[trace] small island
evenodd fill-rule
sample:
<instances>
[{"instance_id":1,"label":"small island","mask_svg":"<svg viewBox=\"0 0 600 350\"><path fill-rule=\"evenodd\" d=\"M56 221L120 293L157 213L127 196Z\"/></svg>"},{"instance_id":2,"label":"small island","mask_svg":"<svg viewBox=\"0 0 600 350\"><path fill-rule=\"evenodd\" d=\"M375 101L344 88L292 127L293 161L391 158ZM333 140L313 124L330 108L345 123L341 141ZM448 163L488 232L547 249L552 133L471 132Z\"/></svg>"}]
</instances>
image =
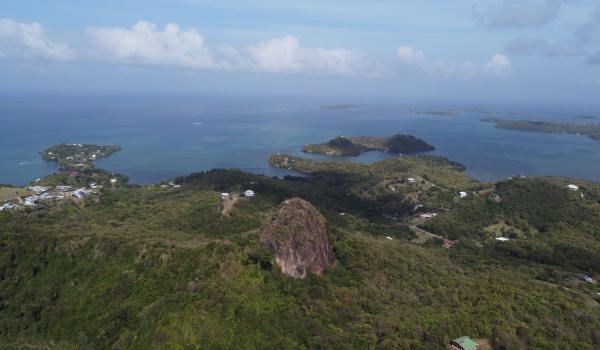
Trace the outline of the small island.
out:
<instances>
[{"instance_id":1,"label":"small island","mask_svg":"<svg viewBox=\"0 0 600 350\"><path fill-rule=\"evenodd\" d=\"M77 144L67 144L66 143L55 145L50 147L41 152L42 158L47 161L57 161L60 170L80 170L93 167L92 162L104 158L106 158L121 150L121 146L113 145Z\"/></svg>"},{"instance_id":2,"label":"small island","mask_svg":"<svg viewBox=\"0 0 600 350\"><path fill-rule=\"evenodd\" d=\"M563 133L579 135L585 135L594 140L600 141L600 125L586 124L572 124L552 122L528 120L510 120L494 118L485 118L481 121L495 123L496 128L512 130L525 131L543 133Z\"/></svg>"},{"instance_id":3,"label":"small island","mask_svg":"<svg viewBox=\"0 0 600 350\"><path fill-rule=\"evenodd\" d=\"M326 143L320 144L311 144L303 146L302 151L306 153L311 153L322 154L332 156L357 156L365 152L372 151L380 151L398 153L411 153L435 150L435 147L420 139L410 135L399 134L389 137L376 137L360 136L350 137L338 136Z\"/></svg>"},{"instance_id":4,"label":"small island","mask_svg":"<svg viewBox=\"0 0 600 350\"><path fill-rule=\"evenodd\" d=\"M321 109L332 110L342 110L359 108L359 106L354 104L332 104L330 105L324 105L320 106Z\"/></svg>"},{"instance_id":5,"label":"small island","mask_svg":"<svg viewBox=\"0 0 600 350\"><path fill-rule=\"evenodd\" d=\"M589 115L579 115L572 117L576 119L589 120L595 120L600 119L600 117Z\"/></svg>"}]
</instances>

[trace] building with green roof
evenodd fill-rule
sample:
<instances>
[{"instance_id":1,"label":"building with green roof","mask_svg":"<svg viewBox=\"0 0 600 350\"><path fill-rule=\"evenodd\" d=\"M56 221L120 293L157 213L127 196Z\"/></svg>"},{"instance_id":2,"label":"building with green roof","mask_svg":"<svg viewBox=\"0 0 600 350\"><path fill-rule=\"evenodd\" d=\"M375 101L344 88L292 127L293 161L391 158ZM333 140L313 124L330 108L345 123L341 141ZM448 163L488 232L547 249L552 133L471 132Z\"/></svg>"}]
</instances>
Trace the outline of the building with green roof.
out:
<instances>
[{"instance_id":1,"label":"building with green roof","mask_svg":"<svg viewBox=\"0 0 600 350\"><path fill-rule=\"evenodd\" d=\"M451 341L450 345L450 349L459 350L475 350L479 349L479 344L467 336L462 336Z\"/></svg>"}]
</instances>

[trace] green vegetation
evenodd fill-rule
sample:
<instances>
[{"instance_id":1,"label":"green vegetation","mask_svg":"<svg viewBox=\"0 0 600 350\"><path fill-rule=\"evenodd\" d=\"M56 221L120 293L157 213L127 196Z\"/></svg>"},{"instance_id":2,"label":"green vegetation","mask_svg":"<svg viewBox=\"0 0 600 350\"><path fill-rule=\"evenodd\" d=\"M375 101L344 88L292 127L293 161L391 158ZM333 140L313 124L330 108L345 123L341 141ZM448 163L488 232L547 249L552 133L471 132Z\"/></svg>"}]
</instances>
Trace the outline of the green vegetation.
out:
<instances>
[{"instance_id":1,"label":"green vegetation","mask_svg":"<svg viewBox=\"0 0 600 350\"><path fill-rule=\"evenodd\" d=\"M360 136L347 138L342 136L337 137L324 144L304 145L302 151L306 153L316 153L334 156L357 156L365 152L374 150L397 153L410 153L435 150L435 148L424 141L413 136L397 134L391 137L385 138Z\"/></svg>"},{"instance_id":2,"label":"green vegetation","mask_svg":"<svg viewBox=\"0 0 600 350\"><path fill-rule=\"evenodd\" d=\"M574 277L577 272L600 275L600 184L556 178L515 179L493 184L480 183L468 177L461 165L436 156L398 157L368 165L337 161L315 161L282 155L271 157L270 164L306 172L310 177L287 177L283 180L231 170L214 170L174 179L179 188L123 186L77 205L66 200L51 210L24 212L0 212L0 348L101 349L352 349L442 349L458 336L486 339L494 349L596 349L600 347L600 304L593 299L597 288ZM282 201L296 196L313 204L323 214L336 261L324 274L300 280L284 277L260 242L259 231ZM451 249L444 248L437 241L416 245L406 222L413 217L415 202L441 214L422 227L458 241ZM237 192L254 189L256 197L238 201L229 215L223 215L219 192ZM500 232L516 239L497 244L493 238ZM579 184L580 191L567 190L566 183ZM457 191L470 192L469 198L459 199ZM497 192L499 201L490 197Z\"/></svg>"},{"instance_id":3,"label":"green vegetation","mask_svg":"<svg viewBox=\"0 0 600 350\"><path fill-rule=\"evenodd\" d=\"M564 133L582 135L586 135L591 139L600 141L600 125L580 124L571 124L530 120L526 121L510 120L506 120L494 118L484 118L482 121L495 123L495 128L544 133Z\"/></svg>"},{"instance_id":4,"label":"green vegetation","mask_svg":"<svg viewBox=\"0 0 600 350\"><path fill-rule=\"evenodd\" d=\"M0 186L0 203L3 203L7 201L14 200L27 195L31 193L27 190L28 189L22 188L4 186Z\"/></svg>"},{"instance_id":5,"label":"green vegetation","mask_svg":"<svg viewBox=\"0 0 600 350\"><path fill-rule=\"evenodd\" d=\"M41 152L43 159L49 161L57 161L61 170L80 170L92 167L91 162L108 157L122 149L118 146L114 145L108 146L89 144L59 144L48 148Z\"/></svg>"},{"instance_id":6,"label":"green vegetation","mask_svg":"<svg viewBox=\"0 0 600 350\"><path fill-rule=\"evenodd\" d=\"M121 147L114 145L106 146L90 144L60 144L48 148L41 152L42 158L48 161L58 161L59 169L66 172L51 174L35 184L37 185L50 186L68 185L75 187L85 187L92 183L103 186L120 186L127 183L128 177L121 174L111 173L96 167L91 162L104 158L106 158L121 150ZM116 184L111 182L112 179L117 180Z\"/></svg>"}]
</instances>

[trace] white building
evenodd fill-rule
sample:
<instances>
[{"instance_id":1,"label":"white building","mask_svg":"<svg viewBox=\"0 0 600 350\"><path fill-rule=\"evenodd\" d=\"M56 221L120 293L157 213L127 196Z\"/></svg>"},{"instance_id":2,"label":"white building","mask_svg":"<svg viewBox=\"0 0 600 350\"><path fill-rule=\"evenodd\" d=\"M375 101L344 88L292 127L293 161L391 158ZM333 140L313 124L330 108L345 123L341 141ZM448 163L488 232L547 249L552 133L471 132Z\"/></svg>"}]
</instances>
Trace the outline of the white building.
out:
<instances>
[{"instance_id":1,"label":"white building","mask_svg":"<svg viewBox=\"0 0 600 350\"><path fill-rule=\"evenodd\" d=\"M459 192L460 199L461 198L466 198L468 195L468 193L464 191L463 191Z\"/></svg>"},{"instance_id":2,"label":"white building","mask_svg":"<svg viewBox=\"0 0 600 350\"><path fill-rule=\"evenodd\" d=\"M83 198L89 196L92 192L93 191L84 188L80 188L72 192L72 196L79 198Z\"/></svg>"},{"instance_id":3,"label":"white building","mask_svg":"<svg viewBox=\"0 0 600 350\"><path fill-rule=\"evenodd\" d=\"M16 207L16 205L9 203L5 203L4 205L0 206L0 212L6 210L10 210Z\"/></svg>"},{"instance_id":4,"label":"white building","mask_svg":"<svg viewBox=\"0 0 600 350\"><path fill-rule=\"evenodd\" d=\"M44 186L30 186L29 189L30 190L38 194L46 192L50 189L49 188Z\"/></svg>"},{"instance_id":5,"label":"white building","mask_svg":"<svg viewBox=\"0 0 600 350\"><path fill-rule=\"evenodd\" d=\"M567 187L572 190L575 191L579 190L579 186L573 184L569 184Z\"/></svg>"},{"instance_id":6,"label":"white building","mask_svg":"<svg viewBox=\"0 0 600 350\"><path fill-rule=\"evenodd\" d=\"M116 178L112 178L111 180L110 178L110 183L113 184L117 183L117 179Z\"/></svg>"},{"instance_id":7,"label":"white building","mask_svg":"<svg viewBox=\"0 0 600 350\"><path fill-rule=\"evenodd\" d=\"M221 198L224 199L229 199L229 193L221 193Z\"/></svg>"},{"instance_id":8,"label":"white building","mask_svg":"<svg viewBox=\"0 0 600 350\"><path fill-rule=\"evenodd\" d=\"M410 183L415 183L416 181L416 179L412 177L408 177L410 178L407 178L407 182Z\"/></svg>"},{"instance_id":9,"label":"white building","mask_svg":"<svg viewBox=\"0 0 600 350\"><path fill-rule=\"evenodd\" d=\"M40 197L36 195L32 195L24 198L24 205L27 206L34 206L40 199Z\"/></svg>"},{"instance_id":10,"label":"white building","mask_svg":"<svg viewBox=\"0 0 600 350\"><path fill-rule=\"evenodd\" d=\"M244 196L247 197L254 197L255 193L255 192L251 190L247 190L244 192Z\"/></svg>"},{"instance_id":11,"label":"white building","mask_svg":"<svg viewBox=\"0 0 600 350\"><path fill-rule=\"evenodd\" d=\"M510 239L506 237L497 237L494 239L501 242L505 242L510 241Z\"/></svg>"}]
</instances>

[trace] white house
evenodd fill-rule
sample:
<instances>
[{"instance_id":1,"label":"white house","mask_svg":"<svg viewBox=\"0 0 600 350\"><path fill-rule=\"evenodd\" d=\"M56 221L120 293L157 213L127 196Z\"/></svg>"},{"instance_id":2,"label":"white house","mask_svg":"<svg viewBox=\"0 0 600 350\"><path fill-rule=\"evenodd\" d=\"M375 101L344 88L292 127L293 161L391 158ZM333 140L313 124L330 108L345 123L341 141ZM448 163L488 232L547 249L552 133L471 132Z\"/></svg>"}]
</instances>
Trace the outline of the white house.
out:
<instances>
[{"instance_id":1,"label":"white house","mask_svg":"<svg viewBox=\"0 0 600 350\"><path fill-rule=\"evenodd\" d=\"M45 192L49 190L49 188L44 186L30 186L29 189L30 190L39 194Z\"/></svg>"},{"instance_id":2,"label":"white house","mask_svg":"<svg viewBox=\"0 0 600 350\"><path fill-rule=\"evenodd\" d=\"M411 177L409 177L408 179L407 177L407 182L410 183L414 183L416 182L415 178Z\"/></svg>"},{"instance_id":3,"label":"white house","mask_svg":"<svg viewBox=\"0 0 600 350\"><path fill-rule=\"evenodd\" d=\"M221 193L221 198L224 199L229 199L229 193Z\"/></svg>"},{"instance_id":4,"label":"white house","mask_svg":"<svg viewBox=\"0 0 600 350\"><path fill-rule=\"evenodd\" d=\"M247 197L254 197L255 193L255 192L251 190L247 190L244 192L244 196Z\"/></svg>"},{"instance_id":5,"label":"white house","mask_svg":"<svg viewBox=\"0 0 600 350\"><path fill-rule=\"evenodd\" d=\"M117 183L117 179L116 178L112 178L111 180L110 178L110 183L113 184Z\"/></svg>"},{"instance_id":6,"label":"white house","mask_svg":"<svg viewBox=\"0 0 600 350\"><path fill-rule=\"evenodd\" d=\"M506 237L497 237L494 239L501 242L505 242L510 241L510 239Z\"/></svg>"},{"instance_id":7,"label":"white house","mask_svg":"<svg viewBox=\"0 0 600 350\"><path fill-rule=\"evenodd\" d=\"M0 206L0 212L5 210L9 210L14 208L17 207L13 204L9 203L5 203L4 205Z\"/></svg>"},{"instance_id":8,"label":"white house","mask_svg":"<svg viewBox=\"0 0 600 350\"><path fill-rule=\"evenodd\" d=\"M40 199L40 197L36 195L32 195L25 198L24 199L24 205L27 206L34 206Z\"/></svg>"},{"instance_id":9,"label":"white house","mask_svg":"<svg viewBox=\"0 0 600 350\"><path fill-rule=\"evenodd\" d=\"M92 192L93 191L84 188L80 188L72 192L72 196L79 198L83 198L91 194Z\"/></svg>"},{"instance_id":10,"label":"white house","mask_svg":"<svg viewBox=\"0 0 600 350\"><path fill-rule=\"evenodd\" d=\"M459 192L460 199L461 198L466 198L468 195L468 193L464 191L463 191Z\"/></svg>"},{"instance_id":11,"label":"white house","mask_svg":"<svg viewBox=\"0 0 600 350\"><path fill-rule=\"evenodd\" d=\"M569 184L567 187L572 190L575 191L579 190L579 186L573 184Z\"/></svg>"}]
</instances>

